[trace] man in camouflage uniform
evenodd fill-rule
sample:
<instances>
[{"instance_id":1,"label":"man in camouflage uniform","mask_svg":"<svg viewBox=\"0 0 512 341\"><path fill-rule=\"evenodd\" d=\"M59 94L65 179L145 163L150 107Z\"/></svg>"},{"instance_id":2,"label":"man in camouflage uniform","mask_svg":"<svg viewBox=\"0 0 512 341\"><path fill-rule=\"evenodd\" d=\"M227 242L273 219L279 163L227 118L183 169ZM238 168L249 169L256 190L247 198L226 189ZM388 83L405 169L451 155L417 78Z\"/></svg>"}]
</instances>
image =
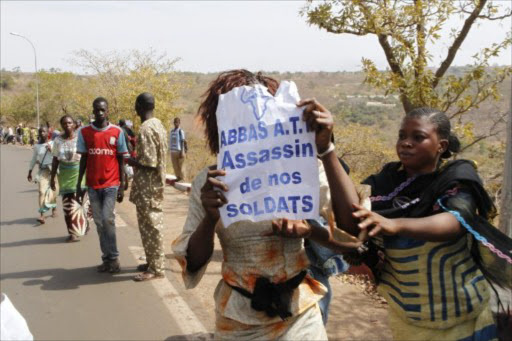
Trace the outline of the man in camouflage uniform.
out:
<instances>
[{"instance_id":1,"label":"man in camouflage uniform","mask_svg":"<svg viewBox=\"0 0 512 341\"><path fill-rule=\"evenodd\" d=\"M164 257L162 227L163 229L163 218L162 205L165 182L165 161L167 149L167 142L166 131L160 120L152 116L155 105L154 97L148 93L142 93L136 98L135 109L142 122L140 127L136 149L136 157L128 159L128 164L134 168L134 173L132 189L130 195L130 201L136 205L138 223L142 241L146 256L147 263L139 265L137 269L143 272L134 277L134 281L144 281L164 277Z\"/></svg>"}]
</instances>

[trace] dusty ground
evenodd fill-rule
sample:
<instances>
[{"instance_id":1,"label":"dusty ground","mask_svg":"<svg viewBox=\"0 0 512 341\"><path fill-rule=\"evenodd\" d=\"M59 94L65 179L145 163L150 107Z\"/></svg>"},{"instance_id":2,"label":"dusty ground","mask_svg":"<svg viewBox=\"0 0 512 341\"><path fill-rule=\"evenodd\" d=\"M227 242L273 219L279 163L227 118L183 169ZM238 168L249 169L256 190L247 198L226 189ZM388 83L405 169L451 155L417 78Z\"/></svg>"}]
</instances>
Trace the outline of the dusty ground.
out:
<instances>
[{"instance_id":1,"label":"dusty ground","mask_svg":"<svg viewBox=\"0 0 512 341\"><path fill-rule=\"evenodd\" d=\"M337 277L330 280L333 290L333 298L331 306L329 322L327 328L329 339L334 340L391 340L391 335L387 323L386 306L380 302L363 293L362 284L351 284L349 280ZM213 292L220 278L222 254L217 240L213 257L202 280L196 288L191 290L186 290L179 279L181 271L179 265L173 258L170 246L172 241L180 234L185 221L188 208L188 196L171 187L167 187L165 195L164 211L165 215L165 245L168 261L168 270L172 272L172 278L176 279L177 283L173 283L180 293L186 300L190 307L210 332L214 330L214 311ZM120 207L124 218L130 227L131 232L136 232L136 216L131 204L123 203Z\"/></svg>"}]
</instances>

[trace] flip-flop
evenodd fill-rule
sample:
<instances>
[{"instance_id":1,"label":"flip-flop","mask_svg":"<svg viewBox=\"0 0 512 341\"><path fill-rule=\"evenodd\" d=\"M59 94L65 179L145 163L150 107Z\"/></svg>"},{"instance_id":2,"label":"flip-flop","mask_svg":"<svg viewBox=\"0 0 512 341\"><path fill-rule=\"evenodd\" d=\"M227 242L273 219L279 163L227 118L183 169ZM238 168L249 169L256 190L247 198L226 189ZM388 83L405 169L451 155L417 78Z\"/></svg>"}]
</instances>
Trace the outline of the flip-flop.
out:
<instances>
[{"instance_id":1,"label":"flip-flop","mask_svg":"<svg viewBox=\"0 0 512 341\"><path fill-rule=\"evenodd\" d=\"M74 235L69 235L66 239L66 241L67 243L78 242L80 241L80 238Z\"/></svg>"},{"instance_id":2,"label":"flip-flop","mask_svg":"<svg viewBox=\"0 0 512 341\"><path fill-rule=\"evenodd\" d=\"M139 282L152 280L157 279L161 279L165 277L165 275L159 275L149 272L142 272L144 273L137 274L133 279L134 281Z\"/></svg>"}]
</instances>

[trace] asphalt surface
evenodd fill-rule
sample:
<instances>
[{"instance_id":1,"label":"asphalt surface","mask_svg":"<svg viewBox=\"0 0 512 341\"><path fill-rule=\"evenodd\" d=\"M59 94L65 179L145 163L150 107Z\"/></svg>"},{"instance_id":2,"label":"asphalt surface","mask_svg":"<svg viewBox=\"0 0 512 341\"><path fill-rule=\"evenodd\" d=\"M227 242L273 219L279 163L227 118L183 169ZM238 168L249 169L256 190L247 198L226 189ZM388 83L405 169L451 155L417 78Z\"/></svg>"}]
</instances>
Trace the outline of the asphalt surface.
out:
<instances>
[{"instance_id":1,"label":"asphalt surface","mask_svg":"<svg viewBox=\"0 0 512 341\"><path fill-rule=\"evenodd\" d=\"M46 224L40 225L36 222L38 205L37 185L26 181L28 166L32 153L30 149L19 147L2 145L0 151L1 168L0 255L0 279L1 291L6 294L20 313L24 316L33 335L36 340L156 340L173 339L183 331L183 322L173 318L172 310L162 297L166 290L165 284L158 290L154 282L136 283L132 281L138 261L133 254L133 242L124 234L118 232L118 246L120 250L122 271L116 275L97 273L95 268L101 261L98 237L93 223L89 234L77 243L64 243L67 234L59 199L58 218L47 218Z\"/></svg>"}]
</instances>

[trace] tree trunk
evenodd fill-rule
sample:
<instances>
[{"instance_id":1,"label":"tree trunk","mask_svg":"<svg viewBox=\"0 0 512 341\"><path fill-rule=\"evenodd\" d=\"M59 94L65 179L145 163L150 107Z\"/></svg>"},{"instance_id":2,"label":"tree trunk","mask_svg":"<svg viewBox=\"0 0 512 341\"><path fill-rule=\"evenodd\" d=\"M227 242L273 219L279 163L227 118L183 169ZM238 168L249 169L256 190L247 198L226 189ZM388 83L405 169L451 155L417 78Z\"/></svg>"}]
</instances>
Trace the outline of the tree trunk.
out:
<instances>
[{"instance_id":1,"label":"tree trunk","mask_svg":"<svg viewBox=\"0 0 512 341\"><path fill-rule=\"evenodd\" d=\"M503 177L502 197L501 204L500 225L499 223L500 230L512 238L512 97L511 100L506 132L507 136L505 158Z\"/></svg>"}]
</instances>

